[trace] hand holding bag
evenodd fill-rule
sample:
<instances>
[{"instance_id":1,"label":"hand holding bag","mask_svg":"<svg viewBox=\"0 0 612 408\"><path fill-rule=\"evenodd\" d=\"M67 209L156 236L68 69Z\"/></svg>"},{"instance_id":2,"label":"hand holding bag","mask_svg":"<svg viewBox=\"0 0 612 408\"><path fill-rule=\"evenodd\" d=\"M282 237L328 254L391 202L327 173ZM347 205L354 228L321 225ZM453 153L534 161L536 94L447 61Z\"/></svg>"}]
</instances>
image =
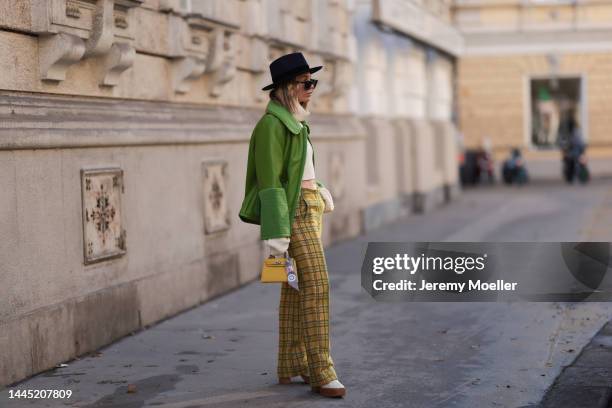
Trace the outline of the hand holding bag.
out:
<instances>
[{"instance_id":1,"label":"hand holding bag","mask_svg":"<svg viewBox=\"0 0 612 408\"><path fill-rule=\"evenodd\" d=\"M297 266L294 259L290 257L286 251L283 257L275 257L271 255L265 259L263 263L260 281L264 283L281 283L286 282L295 289L298 290Z\"/></svg>"},{"instance_id":2,"label":"hand holding bag","mask_svg":"<svg viewBox=\"0 0 612 408\"><path fill-rule=\"evenodd\" d=\"M265 244L268 250L268 255L278 256L282 255L289 250L288 249L290 242L290 237L282 237L278 238L264 240L264 244Z\"/></svg>"},{"instance_id":3,"label":"hand holding bag","mask_svg":"<svg viewBox=\"0 0 612 408\"><path fill-rule=\"evenodd\" d=\"M325 206L324 213L332 212L334 209L334 205L332 196L328 189L324 187L319 187L319 191L325 203Z\"/></svg>"}]
</instances>

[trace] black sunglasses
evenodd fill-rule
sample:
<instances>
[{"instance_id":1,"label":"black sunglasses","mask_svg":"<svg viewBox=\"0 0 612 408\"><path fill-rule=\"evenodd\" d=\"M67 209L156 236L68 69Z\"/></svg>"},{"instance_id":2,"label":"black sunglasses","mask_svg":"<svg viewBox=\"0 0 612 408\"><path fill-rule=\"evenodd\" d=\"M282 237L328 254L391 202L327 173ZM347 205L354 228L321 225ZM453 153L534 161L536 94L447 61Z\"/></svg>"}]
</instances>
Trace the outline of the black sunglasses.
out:
<instances>
[{"instance_id":1,"label":"black sunglasses","mask_svg":"<svg viewBox=\"0 0 612 408\"><path fill-rule=\"evenodd\" d=\"M305 90L309 90L312 86L313 89L317 87L316 86L318 82L318 80L314 79L308 79L310 80L302 81L295 81L295 82L304 84L304 88Z\"/></svg>"}]
</instances>

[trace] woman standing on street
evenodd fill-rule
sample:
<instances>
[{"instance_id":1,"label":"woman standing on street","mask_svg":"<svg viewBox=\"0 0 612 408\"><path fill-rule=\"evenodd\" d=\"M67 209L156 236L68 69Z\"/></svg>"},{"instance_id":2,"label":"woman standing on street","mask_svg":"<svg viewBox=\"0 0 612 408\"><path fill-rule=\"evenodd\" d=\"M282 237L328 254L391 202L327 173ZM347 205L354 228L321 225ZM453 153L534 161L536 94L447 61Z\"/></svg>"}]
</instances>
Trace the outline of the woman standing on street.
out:
<instances>
[{"instance_id":1,"label":"woman standing on street","mask_svg":"<svg viewBox=\"0 0 612 408\"><path fill-rule=\"evenodd\" d=\"M329 324L329 285L327 268L321 238L323 212L333 211L332 196L322 183L315 178L314 154L309 135L309 127L305 120L309 113L307 106L318 81L310 77L323 67L319 66L310 68L302 54L297 52L282 56L271 63L270 68L273 83L261 89L270 91L270 99L265 112L255 127L250 140L247 167L245 193L239 216L243 221L260 225L261 237L273 257L286 253L296 260L299 290L294 289L286 282L282 284L279 311L279 340L277 373L281 384L290 384L292 377L301 376L304 381L310 384L313 391L329 397L345 396L345 388L338 380L330 353Z\"/></svg>"}]
</instances>

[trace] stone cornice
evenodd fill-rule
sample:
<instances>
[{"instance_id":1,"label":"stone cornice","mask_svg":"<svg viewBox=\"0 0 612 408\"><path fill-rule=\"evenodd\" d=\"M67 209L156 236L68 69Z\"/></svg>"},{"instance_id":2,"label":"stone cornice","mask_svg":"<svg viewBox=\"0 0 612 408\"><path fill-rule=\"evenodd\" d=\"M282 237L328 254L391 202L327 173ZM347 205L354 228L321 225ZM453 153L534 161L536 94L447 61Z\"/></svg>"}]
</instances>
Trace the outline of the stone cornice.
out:
<instances>
[{"instance_id":1,"label":"stone cornice","mask_svg":"<svg viewBox=\"0 0 612 408\"><path fill-rule=\"evenodd\" d=\"M399 0L374 0L372 10L372 20L377 23L386 26L431 45L444 51L453 56L458 56L462 53L463 47L463 39L460 32L452 25L437 17L431 14L422 8L410 2Z\"/></svg>"},{"instance_id":2,"label":"stone cornice","mask_svg":"<svg viewBox=\"0 0 612 408\"><path fill-rule=\"evenodd\" d=\"M186 2L179 0L23 0L20 8L0 7L1 56L7 62L18 52L31 58L29 63L38 70L35 77L27 69L22 77L19 69L9 70L3 81L3 89L15 91L39 91L63 93L79 93L79 85L86 95L146 98L145 93L156 99L215 99L222 101L237 89L247 86L257 91L252 101L260 101L266 96L258 91L268 80L268 65L278 53L287 53L297 48L307 53L310 61L332 67L336 75L330 79L331 86L328 98L335 100L345 97L351 79L346 75L350 60L351 41L349 11L337 2L318 2L293 5L289 2L274 3L270 2L213 0ZM311 23L331 8L335 16L320 27ZM139 83L162 72L167 73L152 86ZM21 49L5 45L18 35L24 37ZM153 62L151 72L142 61ZM26 42L25 37L37 41Z\"/></svg>"},{"instance_id":3,"label":"stone cornice","mask_svg":"<svg viewBox=\"0 0 612 408\"><path fill-rule=\"evenodd\" d=\"M476 55L545 54L560 52L612 52L612 29L595 29L593 30L569 31L507 32L468 33L464 34L465 42L464 56Z\"/></svg>"},{"instance_id":4,"label":"stone cornice","mask_svg":"<svg viewBox=\"0 0 612 408\"><path fill-rule=\"evenodd\" d=\"M108 99L61 96L12 92L0 92L0 150L106 147L117 146L178 145L220 143L248 143L254 126L264 112L264 108L247 108L213 105ZM348 140L365 137L356 117L352 115L337 115L313 113L311 127L313 139Z\"/></svg>"},{"instance_id":5,"label":"stone cornice","mask_svg":"<svg viewBox=\"0 0 612 408\"><path fill-rule=\"evenodd\" d=\"M574 4L569 2L565 3L560 3L556 0L552 0L547 2L542 1L538 3L534 2L527 3L523 0L496 0L494 3L489 0L455 0L452 9L457 10L477 8L505 8L514 6L518 8L525 8L529 9L540 8L550 8L551 6L564 7L574 7ZM580 0L577 6L604 5L610 5L609 0Z\"/></svg>"}]
</instances>

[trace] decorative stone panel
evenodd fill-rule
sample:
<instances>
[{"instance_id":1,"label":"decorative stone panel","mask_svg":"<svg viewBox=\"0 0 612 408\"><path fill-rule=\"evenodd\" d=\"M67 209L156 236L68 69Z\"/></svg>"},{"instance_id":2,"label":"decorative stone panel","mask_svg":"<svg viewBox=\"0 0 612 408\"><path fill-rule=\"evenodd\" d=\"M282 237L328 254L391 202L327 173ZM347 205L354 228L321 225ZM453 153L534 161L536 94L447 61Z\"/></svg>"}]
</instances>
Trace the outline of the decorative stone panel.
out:
<instances>
[{"instance_id":1,"label":"decorative stone panel","mask_svg":"<svg viewBox=\"0 0 612 408\"><path fill-rule=\"evenodd\" d=\"M122 226L121 196L124 190L123 185L123 171L119 168L102 168L100 169L81 169L83 224L84 263L88 264L123 255L126 251L126 234Z\"/></svg>"},{"instance_id":2,"label":"decorative stone panel","mask_svg":"<svg viewBox=\"0 0 612 408\"><path fill-rule=\"evenodd\" d=\"M226 230L230 227L230 218L228 206L228 200L227 163L225 160L207 160L202 163L203 177L203 207L205 226L205 233L208 234Z\"/></svg>"}]
</instances>

